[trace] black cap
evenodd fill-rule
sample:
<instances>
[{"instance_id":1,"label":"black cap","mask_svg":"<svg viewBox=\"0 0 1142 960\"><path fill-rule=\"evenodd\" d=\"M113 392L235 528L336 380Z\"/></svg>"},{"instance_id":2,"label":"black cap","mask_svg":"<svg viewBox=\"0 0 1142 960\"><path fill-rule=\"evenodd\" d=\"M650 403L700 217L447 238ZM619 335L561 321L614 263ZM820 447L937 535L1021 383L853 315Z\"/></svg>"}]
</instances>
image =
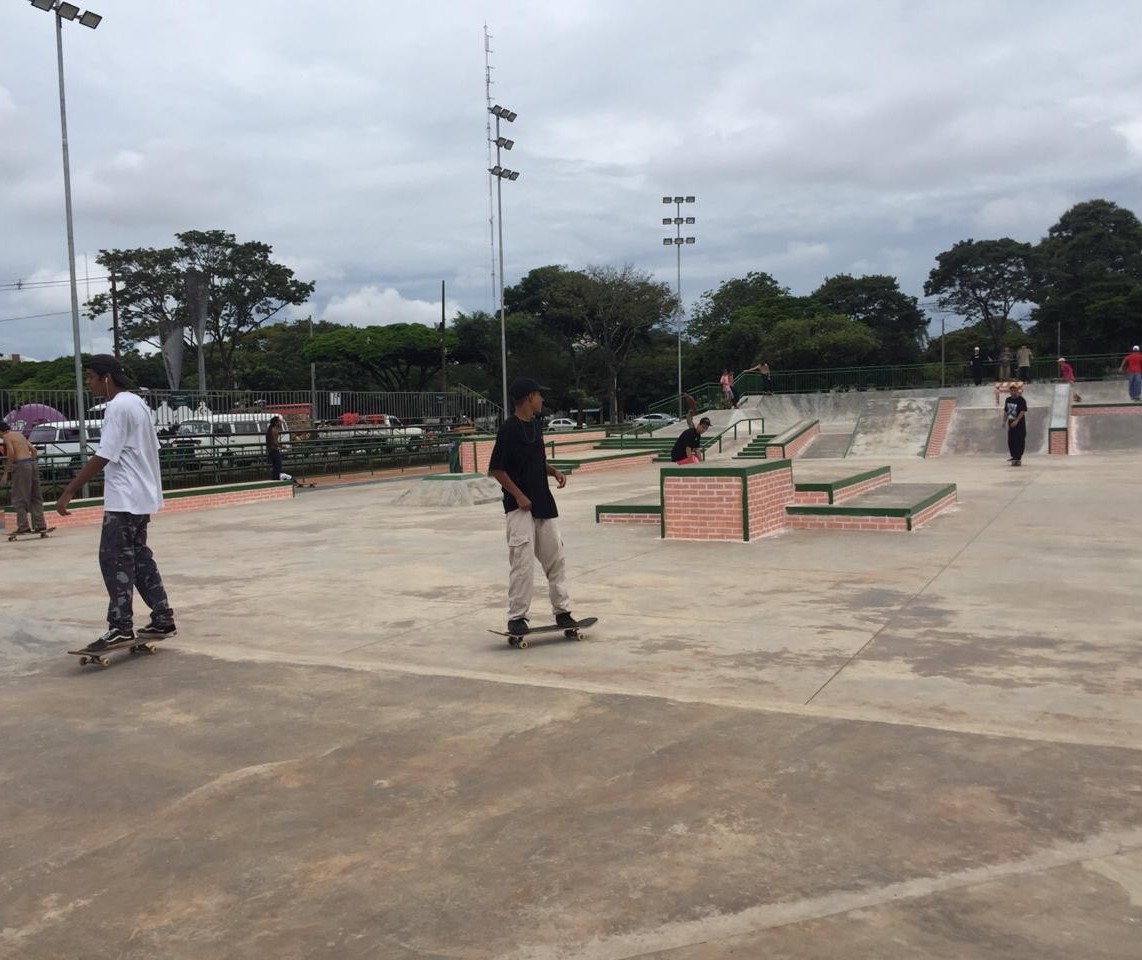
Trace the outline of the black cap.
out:
<instances>
[{"instance_id":1,"label":"black cap","mask_svg":"<svg viewBox=\"0 0 1142 960\"><path fill-rule=\"evenodd\" d=\"M126 387L130 385L130 381L127 377L119 360L112 355L104 354L98 354L90 356L85 364L85 368L93 371L100 376L110 376L119 387Z\"/></svg>"},{"instance_id":2,"label":"black cap","mask_svg":"<svg viewBox=\"0 0 1142 960\"><path fill-rule=\"evenodd\" d=\"M536 391L541 392L547 389L532 378L526 377L517 377L508 385L508 395L513 402L517 402L525 398Z\"/></svg>"}]
</instances>

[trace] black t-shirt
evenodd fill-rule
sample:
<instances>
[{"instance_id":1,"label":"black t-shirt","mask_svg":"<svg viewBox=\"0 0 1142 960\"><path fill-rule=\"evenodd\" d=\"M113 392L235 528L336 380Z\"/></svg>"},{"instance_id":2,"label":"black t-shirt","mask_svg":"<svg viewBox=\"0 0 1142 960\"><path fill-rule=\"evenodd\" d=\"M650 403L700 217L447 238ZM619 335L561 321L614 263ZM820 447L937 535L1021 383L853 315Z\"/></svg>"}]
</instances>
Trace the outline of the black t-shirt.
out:
<instances>
[{"instance_id":1,"label":"black t-shirt","mask_svg":"<svg viewBox=\"0 0 1142 960\"><path fill-rule=\"evenodd\" d=\"M687 457L690 449L700 449L701 439L701 435L696 428L689 427L677 439L672 449L670 457L672 461L676 462Z\"/></svg>"},{"instance_id":2,"label":"black t-shirt","mask_svg":"<svg viewBox=\"0 0 1142 960\"><path fill-rule=\"evenodd\" d=\"M538 417L526 423L513 415L500 427L489 463L489 470L503 470L532 502L531 513L536 519L549 519L559 516L548 483L542 422ZM509 512L519 508L515 498L505 489L503 495L504 511Z\"/></svg>"},{"instance_id":3,"label":"black t-shirt","mask_svg":"<svg viewBox=\"0 0 1142 960\"><path fill-rule=\"evenodd\" d=\"M1027 409L1026 399L1021 396L1008 396L1004 405L1008 423L1010 426L1020 412L1026 413ZM1026 416L1014 429L1026 429Z\"/></svg>"}]
</instances>

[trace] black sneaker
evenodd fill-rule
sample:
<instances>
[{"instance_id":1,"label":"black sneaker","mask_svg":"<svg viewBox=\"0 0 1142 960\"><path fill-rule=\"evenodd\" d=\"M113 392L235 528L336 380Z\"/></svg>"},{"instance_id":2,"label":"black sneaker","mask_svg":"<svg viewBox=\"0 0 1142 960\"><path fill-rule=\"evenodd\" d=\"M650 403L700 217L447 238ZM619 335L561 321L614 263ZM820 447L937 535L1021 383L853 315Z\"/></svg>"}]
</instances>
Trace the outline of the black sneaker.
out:
<instances>
[{"instance_id":1,"label":"black sneaker","mask_svg":"<svg viewBox=\"0 0 1142 960\"><path fill-rule=\"evenodd\" d=\"M578 627L579 623L575 620L570 612L563 612L556 615L555 621L557 626L564 629L573 629Z\"/></svg>"},{"instance_id":2,"label":"black sneaker","mask_svg":"<svg viewBox=\"0 0 1142 960\"><path fill-rule=\"evenodd\" d=\"M125 630L113 627L100 637L85 647L85 651L90 652L99 652L117 644L128 641L133 641L135 637L134 631L129 629Z\"/></svg>"},{"instance_id":3,"label":"black sneaker","mask_svg":"<svg viewBox=\"0 0 1142 960\"><path fill-rule=\"evenodd\" d=\"M527 618L518 618L509 621L507 625L507 632L513 636L521 636L529 632L529 626Z\"/></svg>"},{"instance_id":4,"label":"black sneaker","mask_svg":"<svg viewBox=\"0 0 1142 960\"><path fill-rule=\"evenodd\" d=\"M172 622L168 624L156 624L152 622L136 631L137 636L141 638L166 637L175 635L177 631L175 624Z\"/></svg>"}]
</instances>

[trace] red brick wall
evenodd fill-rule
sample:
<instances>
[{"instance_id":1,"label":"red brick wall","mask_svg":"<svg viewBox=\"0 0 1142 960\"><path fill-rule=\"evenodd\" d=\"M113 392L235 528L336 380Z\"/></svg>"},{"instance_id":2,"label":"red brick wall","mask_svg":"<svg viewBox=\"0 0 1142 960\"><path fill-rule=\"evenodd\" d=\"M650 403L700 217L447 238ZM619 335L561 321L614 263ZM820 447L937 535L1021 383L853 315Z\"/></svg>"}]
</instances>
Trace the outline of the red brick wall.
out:
<instances>
[{"instance_id":1,"label":"red brick wall","mask_svg":"<svg viewBox=\"0 0 1142 960\"><path fill-rule=\"evenodd\" d=\"M200 493L166 500L162 513L169 513L245 504L272 500L291 499L294 495L293 485L285 485L244 490L240 489L231 490L221 493L211 493L207 487ZM101 524L104 511L102 505L80 507L71 509L68 516L61 516L49 508L46 517L49 526L60 528ZM4 527L15 530L15 514L4 513Z\"/></svg>"},{"instance_id":2,"label":"red brick wall","mask_svg":"<svg viewBox=\"0 0 1142 960\"><path fill-rule=\"evenodd\" d=\"M825 491L795 491L793 503L796 505L829 505L829 494Z\"/></svg>"},{"instance_id":3,"label":"red brick wall","mask_svg":"<svg viewBox=\"0 0 1142 960\"><path fill-rule=\"evenodd\" d=\"M1055 429L1049 431L1049 448L1048 453L1051 455L1069 455L1068 436L1068 432L1064 430Z\"/></svg>"},{"instance_id":4,"label":"red brick wall","mask_svg":"<svg viewBox=\"0 0 1142 960\"><path fill-rule=\"evenodd\" d=\"M602 512L598 518L598 523L629 524L652 525L657 526L661 523L659 514L639 513L610 513Z\"/></svg>"},{"instance_id":5,"label":"red brick wall","mask_svg":"<svg viewBox=\"0 0 1142 960\"><path fill-rule=\"evenodd\" d=\"M559 459L565 451L571 452L593 447L595 443L605 438L605 430L578 432L572 434L545 434L548 459L553 459L550 444L553 439L556 444L554 459ZM461 471L465 473L487 473L488 463L495 441L494 437L483 440L462 441L460 450Z\"/></svg>"},{"instance_id":6,"label":"red brick wall","mask_svg":"<svg viewBox=\"0 0 1142 960\"><path fill-rule=\"evenodd\" d=\"M667 476L663 483L663 502L664 534L666 539L712 540L744 540L742 505L742 476Z\"/></svg>"},{"instance_id":7,"label":"red brick wall","mask_svg":"<svg viewBox=\"0 0 1142 960\"><path fill-rule=\"evenodd\" d=\"M794 500L794 489L791 466L781 469L752 474L747 477L747 487L749 523L749 538L753 539L784 528L787 520L785 507Z\"/></svg>"},{"instance_id":8,"label":"red brick wall","mask_svg":"<svg viewBox=\"0 0 1142 960\"><path fill-rule=\"evenodd\" d=\"M808 445L812 440L820 434L819 422L814 424L789 443L770 445L766 447L766 459L792 459L799 455Z\"/></svg>"},{"instance_id":9,"label":"red brick wall","mask_svg":"<svg viewBox=\"0 0 1142 960\"><path fill-rule=\"evenodd\" d=\"M794 529L843 530L859 530L905 532L907 528L906 518L900 517L860 517L826 516L793 515L788 517L788 525Z\"/></svg>"},{"instance_id":10,"label":"red brick wall","mask_svg":"<svg viewBox=\"0 0 1142 960\"><path fill-rule=\"evenodd\" d=\"M1099 416L1132 415L1142 415L1142 404L1124 403L1120 405L1108 406L1071 406L1070 411L1071 416Z\"/></svg>"},{"instance_id":11,"label":"red brick wall","mask_svg":"<svg viewBox=\"0 0 1142 960\"><path fill-rule=\"evenodd\" d=\"M940 513L953 506L957 503L957 493L953 491L945 497L916 514L912 518L912 529L915 530L927 524Z\"/></svg>"},{"instance_id":12,"label":"red brick wall","mask_svg":"<svg viewBox=\"0 0 1142 960\"><path fill-rule=\"evenodd\" d=\"M938 402L932 430L924 454L926 458L940 456L956 406L956 401L952 398L942 398Z\"/></svg>"}]
</instances>

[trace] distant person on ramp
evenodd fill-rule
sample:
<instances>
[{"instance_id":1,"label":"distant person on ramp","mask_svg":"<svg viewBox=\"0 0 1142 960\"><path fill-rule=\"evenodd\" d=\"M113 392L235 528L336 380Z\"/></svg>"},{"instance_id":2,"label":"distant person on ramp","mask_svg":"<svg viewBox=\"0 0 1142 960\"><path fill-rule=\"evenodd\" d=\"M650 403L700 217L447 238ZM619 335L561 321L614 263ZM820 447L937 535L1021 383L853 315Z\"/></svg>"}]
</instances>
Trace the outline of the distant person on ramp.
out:
<instances>
[{"instance_id":1,"label":"distant person on ramp","mask_svg":"<svg viewBox=\"0 0 1142 960\"><path fill-rule=\"evenodd\" d=\"M1126 356L1120 365L1120 372L1127 373L1129 395L1131 400L1136 402L1142 400L1142 352L1136 344L1131 353Z\"/></svg>"},{"instance_id":2,"label":"distant person on ramp","mask_svg":"<svg viewBox=\"0 0 1142 960\"><path fill-rule=\"evenodd\" d=\"M86 363L87 386L94 396L107 399L98 449L57 498L56 509L61 516L68 516L68 505L78 491L100 472L104 472L104 510L98 560L109 597L108 630L84 649L96 653L136 638L133 622L133 596L136 588L151 611L151 622L137 631L138 638L161 638L175 634L174 615L147 539L150 516L163 506L158 440L149 406L138 396L127 389L130 385L118 360L110 355L93 355Z\"/></svg>"},{"instance_id":3,"label":"distant person on ramp","mask_svg":"<svg viewBox=\"0 0 1142 960\"><path fill-rule=\"evenodd\" d=\"M1018 379L1024 383L1031 381L1031 366L1033 355L1029 345L1025 344L1016 349L1016 360L1018 368Z\"/></svg>"},{"instance_id":4,"label":"distant person on ramp","mask_svg":"<svg viewBox=\"0 0 1142 960\"><path fill-rule=\"evenodd\" d=\"M1021 394L1021 385L1017 382L1012 382L1009 387L1009 395L1004 405L1004 420L1008 435L1009 461L1012 466L1021 466L1022 457L1025 451L1027 431L1026 424L1027 402Z\"/></svg>"},{"instance_id":5,"label":"distant person on ramp","mask_svg":"<svg viewBox=\"0 0 1142 960\"><path fill-rule=\"evenodd\" d=\"M571 613L571 602L567 587L563 543L557 522L558 512L547 478L553 477L561 490L567 483L566 475L546 462L542 417L543 388L532 378L518 377L508 386L508 395L515 409L500 428L490 457L488 474L502 486L510 567L508 591L508 633L515 636L526 635L534 585L534 563L539 562L548 581L549 594L556 625L565 629L573 629L579 626Z\"/></svg>"},{"instance_id":6,"label":"distant person on ramp","mask_svg":"<svg viewBox=\"0 0 1142 960\"><path fill-rule=\"evenodd\" d=\"M1071 385L1072 393L1076 402L1082 402L1082 399L1077 390L1076 383L1076 377L1072 365L1067 361L1065 357L1060 357L1058 361L1060 372L1060 376L1063 382Z\"/></svg>"},{"instance_id":7,"label":"distant person on ramp","mask_svg":"<svg viewBox=\"0 0 1142 960\"><path fill-rule=\"evenodd\" d=\"M265 437L267 452L271 467L272 479L277 480L282 479L283 462L280 438L282 430L282 417L274 415L272 418L266 431Z\"/></svg>"},{"instance_id":8,"label":"distant person on ramp","mask_svg":"<svg viewBox=\"0 0 1142 960\"><path fill-rule=\"evenodd\" d=\"M722 390L724 404L727 409L732 409L735 405L734 393L733 388L734 376L731 368L725 368L719 382Z\"/></svg>"},{"instance_id":9,"label":"distant person on ramp","mask_svg":"<svg viewBox=\"0 0 1142 960\"><path fill-rule=\"evenodd\" d=\"M980 348L977 346L973 348L973 353L969 363L971 375L974 383L977 387L982 384L983 376L983 365L984 363Z\"/></svg>"},{"instance_id":10,"label":"distant person on ramp","mask_svg":"<svg viewBox=\"0 0 1142 960\"><path fill-rule=\"evenodd\" d=\"M773 392L773 386L771 376L771 371L768 362L761 362L756 365L741 372L746 373L756 372L760 374L762 378L762 393L770 396Z\"/></svg>"}]
</instances>

